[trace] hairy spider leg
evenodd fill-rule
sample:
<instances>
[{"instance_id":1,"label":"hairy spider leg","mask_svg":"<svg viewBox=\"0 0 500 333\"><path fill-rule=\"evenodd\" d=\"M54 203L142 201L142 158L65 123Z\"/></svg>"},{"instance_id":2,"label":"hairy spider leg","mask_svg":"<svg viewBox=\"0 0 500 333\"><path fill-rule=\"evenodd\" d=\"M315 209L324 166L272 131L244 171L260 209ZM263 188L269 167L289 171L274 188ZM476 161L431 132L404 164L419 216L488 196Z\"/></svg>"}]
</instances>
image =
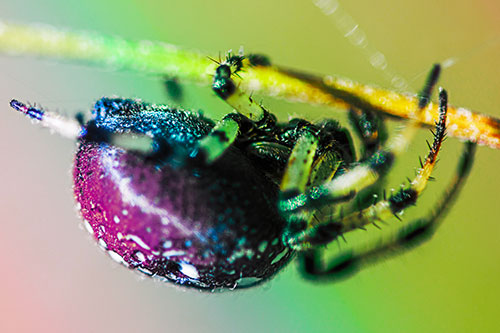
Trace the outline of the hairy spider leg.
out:
<instances>
[{"instance_id":1,"label":"hairy spider leg","mask_svg":"<svg viewBox=\"0 0 500 333\"><path fill-rule=\"evenodd\" d=\"M346 130L342 130L348 142L348 147L339 146L337 141L333 141L325 144L320 148L324 151L320 155L316 154L311 170L307 187L316 186L332 180L341 165L349 165L354 160L356 160L355 154L355 150L350 133ZM351 109L349 113L349 120L354 131L361 141L361 154L366 157L374 153L385 141L387 137L384 123L382 117L376 113L368 110ZM324 120L314 124L322 130L329 127L331 120ZM350 156L350 161L346 161L346 156L339 156L338 150L345 153L347 148Z\"/></svg>"},{"instance_id":2,"label":"hairy spider leg","mask_svg":"<svg viewBox=\"0 0 500 333\"><path fill-rule=\"evenodd\" d=\"M211 162L220 156L234 141L238 135L238 130L241 124L241 116L245 117L256 124L265 126L267 122L272 121L269 112L261 105L255 102L252 98L239 88L232 78L233 74L238 76L238 71L242 71L243 65L252 65L251 61L243 57L229 56L223 63L216 62L220 65L216 69L212 87L215 93L235 109L238 113L230 114L223 118L207 136L200 141L199 150L204 151L208 162ZM318 138L317 133L312 133L309 129L304 129L303 134L298 140L289 158L288 166L281 184L281 192L287 192L292 189L296 194L302 193L311 182L318 183L319 174L325 178L325 174L317 171L327 166L332 170L325 180L331 180L339 164L337 155L325 153L315 161L316 150L318 146Z\"/></svg>"},{"instance_id":3,"label":"hairy spider leg","mask_svg":"<svg viewBox=\"0 0 500 333\"><path fill-rule=\"evenodd\" d=\"M27 105L14 99L10 102L10 106L14 109L39 122L41 126L48 128L62 136L71 139L77 139L85 133L85 128L75 119L67 118L55 113L46 111L36 107Z\"/></svg>"},{"instance_id":4,"label":"hairy spider leg","mask_svg":"<svg viewBox=\"0 0 500 333\"><path fill-rule=\"evenodd\" d=\"M308 131L304 131L303 135L298 140L291 154L285 174L281 183L281 191L284 198L303 193L310 184L318 184L318 175L325 177L324 182L331 181L340 163L336 158L335 154L324 154L315 161L316 150L318 146L318 136ZM237 101L231 104L236 107L241 107L247 100L253 105L263 110L260 106L255 105L252 99L248 97L241 91L234 95L236 85L231 79L230 66L224 64L218 67L214 80L214 90L222 99ZM353 113L352 120L356 123L360 137L368 150L379 145L378 127L373 123L376 116L360 112ZM305 226L314 215L310 213L286 214L289 221L289 229L287 233L293 234ZM217 156L234 141L220 135L222 131L218 130L206 137L203 143L209 142L213 147L221 147L218 151L214 148L215 152L213 156ZM436 66L429 78L423 95L428 102L432 88L436 83L440 68ZM336 201L346 201L354 195L354 190L338 198L337 196ZM317 171L326 166L331 169L329 174ZM237 134L236 126L231 126L234 130L231 139L235 138ZM412 133L407 133L407 142ZM420 107L425 107L428 103L423 103ZM223 125L234 125L229 122ZM413 133L417 127L415 123ZM257 121L262 120L264 116Z\"/></svg>"},{"instance_id":5,"label":"hairy spider leg","mask_svg":"<svg viewBox=\"0 0 500 333\"><path fill-rule=\"evenodd\" d=\"M318 145L318 136L308 131L304 131L297 141L288 160L287 168L281 183L280 189L282 193L288 193L291 191L298 194L304 192L310 176L314 159Z\"/></svg>"},{"instance_id":6,"label":"hairy spider leg","mask_svg":"<svg viewBox=\"0 0 500 333\"><path fill-rule=\"evenodd\" d=\"M381 149L386 142L388 133L385 124L385 120L382 114L369 109L365 110L352 107L349 111L348 116L349 121L354 131L360 139L362 144L360 150L361 160L365 160L367 159ZM379 193L382 191L385 184L386 177L383 174L374 184L364 189L356 194L356 201L351 201L351 205L355 205L360 209L365 208L373 202L373 193ZM336 209L344 209L344 207L339 207ZM316 183L316 185L320 185L323 183Z\"/></svg>"},{"instance_id":7,"label":"hairy spider leg","mask_svg":"<svg viewBox=\"0 0 500 333\"><path fill-rule=\"evenodd\" d=\"M281 184L281 189L284 199L293 195L299 196L305 191L311 175L318 142L316 135L305 130L303 134L298 140L293 150ZM213 89L219 97L226 101L251 120L255 122L264 121L267 111L257 104L242 91L238 89L231 77L232 71L230 63L222 63L216 70L214 78ZM236 139L238 126L237 121L227 120L223 119L209 135L205 138L200 146L205 147L210 161L216 158ZM301 229L305 229L308 221L313 216L312 212L302 214L292 211L284 212L289 220L289 229L286 238L293 239L295 234ZM413 134L419 126L415 121L409 129L388 147L393 148L387 151L388 155L402 152ZM426 107L430 98L430 94L439 76L440 68L437 64L431 72L421 95L420 109ZM346 201L354 195L355 191L351 190L350 192L334 198L335 201ZM262 110L262 114L256 117L252 109ZM230 130L232 135L228 138L226 129ZM376 177L369 185L373 184L380 177ZM380 163L380 156L376 155L377 163ZM298 226L293 222L299 222Z\"/></svg>"},{"instance_id":8,"label":"hairy spider leg","mask_svg":"<svg viewBox=\"0 0 500 333\"><path fill-rule=\"evenodd\" d=\"M124 149L138 151L149 155L152 151L153 143L153 139L146 135L122 133L119 134L111 133L105 130L95 127L93 122L89 122L87 125L83 125L83 119L65 117L59 114L41 109L36 107L25 104L14 99L9 103L12 108L39 122L42 127L48 128L52 131L68 139L75 140L85 137L87 139L101 142L105 142Z\"/></svg>"},{"instance_id":9,"label":"hairy spider leg","mask_svg":"<svg viewBox=\"0 0 500 333\"><path fill-rule=\"evenodd\" d=\"M382 115L370 109L359 109L351 106L348 115L349 121L357 134L361 138L362 144L361 152L362 154L362 159L367 159L381 149L387 139L387 133L384 121ZM420 110L424 109L429 104L432 91L441 73L441 67L438 65L434 65L426 82L418 95L419 99L418 104ZM355 205L359 209L365 208L371 204L374 192L379 192L385 182L385 175L381 175L376 182L356 195L356 202L351 203L351 206ZM415 131L418 123L414 122L411 129Z\"/></svg>"},{"instance_id":10,"label":"hairy spider leg","mask_svg":"<svg viewBox=\"0 0 500 333\"><path fill-rule=\"evenodd\" d=\"M355 132L356 132L362 143L362 149L361 153L363 158L367 158L380 149L387 139L387 132L382 117L377 113L371 110L358 109L353 107L349 111L348 115L349 121Z\"/></svg>"},{"instance_id":11,"label":"hairy spider leg","mask_svg":"<svg viewBox=\"0 0 500 333\"><path fill-rule=\"evenodd\" d=\"M281 198L293 196L303 192L308 188L319 185L332 180L339 170L345 171L345 165L351 163L339 154L338 142L334 141L326 144L326 146L321 147L322 152L320 155L318 150L318 143L319 133L313 133L306 130L296 143L291 154L288 159L287 170L281 182ZM384 139L384 134L379 138L379 129L385 130L381 120L376 114L362 111L358 111L351 119L358 135L362 141L363 145L363 150L368 151L380 145L381 138ZM318 211L298 211L300 212L284 214L288 222L288 229L285 233L294 233L294 231L301 230L313 219L319 221L322 219L324 214ZM316 124L322 131L324 126L328 126L328 121ZM346 197L338 198L338 202L350 200L352 196L348 195ZM349 143L349 150L354 154L354 148L352 144L352 140L348 139ZM333 213L333 205L332 207L330 213ZM352 155L351 158L356 159Z\"/></svg>"},{"instance_id":12,"label":"hairy spider leg","mask_svg":"<svg viewBox=\"0 0 500 333\"><path fill-rule=\"evenodd\" d=\"M387 174L393 163L394 159L405 151L409 143L419 128L419 123L413 119L408 126L391 140L382 148L378 150L363 162L353 167L350 171L319 186L316 186L303 193L301 193L294 197L285 196L285 200L282 200L279 205L282 212L291 212L306 209L314 209L337 201L372 185L381 177ZM439 77L440 71L440 65L436 64L431 71L424 88L420 96L418 108L421 112L427 106L430 100L430 95Z\"/></svg>"},{"instance_id":13,"label":"hairy spider leg","mask_svg":"<svg viewBox=\"0 0 500 333\"><path fill-rule=\"evenodd\" d=\"M210 133L199 141L197 149L195 150L195 154L200 155L204 155L203 157L207 163L211 163L223 154L223 153L235 140L239 132L239 123L234 116L232 117L233 114L229 114L217 123Z\"/></svg>"},{"instance_id":14,"label":"hairy spider leg","mask_svg":"<svg viewBox=\"0 0 500 333\"><path fill-rule=\"evenodd\" d=\"M270 113L252 99L253 98L240 89L237 84L233 81L232 76L237 74L243 65L244 57L240 56L232 56L229 54L225 61L221 63L215 61L220 65L216 68L212 86L213 91L223 100L235 109L236 113L229 114L219 121L210 133L199 142L196 153L205 157L206 162L211 163L223 154L223 153L235 140L240 132L241 124L243 120L241 116L245 117L257 124L264 125L270 118ZM237 65L234 70L235 64L237 61Z\"/></svg>"},{"instance_id":15,"label":"hairy spider leg","mask_svg":"<svg viewBox=\"0 0 500 333\"><path fill-rule=\"evenodd\" d=\"M325 149L326 152L317 157L318 139L318 135L309 131L305 131L295 145L289 158L287 168L281 183L282 200L291 197L298 195L312 186L316 186L332 180L343 161L333 149ZM363 144L364 154L370 154L380 147L381 141L385 139L385 128L380 118L374 112L357 110L352 109L350 113L350 120L352 125L355 129ZM288 224L285 234L293 234L305 228L313 218L317 219L318 212L310 211L311 212L300 211L285 213ZM336 202L346 201L352 198L353 192L343 197L337 198ZM381 136L379 136L379 127L381 130ZM286 240L289 236L285 235Z\"/></svg>"},{"instance_id":16,"label":"hairy spider leg","mask_svg":"<svg viewBox=\"0 0 500 333\"><path fill-rule=\"evenodd\" d=\"M348 118L352 128L361 140L361 159L367 159L379 150L386 143L387 137L387 130L385 125L384 118L381 114L368 109L358 109L353 107L349 109ZM356 199L356 204L362 208L364 208L369 205L374 192L379 192L382 188L384 186L386 177L380 177L376 183L368 188L358 193Z\"/></svg>"},{"instance_id":17,"label":"hairy spider leg","mask_svg":"<svg viewBox=\"0 0 500 333\"><path fill-rule=\"evenodd\" d=\"M303 192L313 184L319 184L332 179L337 172L343 161L337 154L335 150L326 150L320 157L316 156L318 145L318 133L312 133L309 131L304 131L295 144L289 157L285 173L281 182L280 190L281 192L281 201L287 197L298 195L298 191ZM308 211L300 211L298 212L289 212L283 214L287 222L282 238L289 239L308 226L312 219L317 219L318 212ZM347 196L343 198L339 198L339 201L348 201L352 196Z\"/></svg>"},{"instance_id":18,"label":"hairy spider leg","mask_svg":"<svg viewBox=\"0 0 500 333\"><path fill-rule=\"evenodd\" d=\"M439 99L440 113L434 136L434 141L426 158L416 176L410 183L409 188L403 188L389 197L364 209L357 211L349 212L345 215L334 216L329 222L319 224L311 228L299 231L285 239L289 246L295 249L300 249L318 245L323 245L328 243L345 233L359 228L362 229L367 225L385 221L394 216L399 219L398 215L407 207L415 204L416 200L426 187L437 160L437 156L446 133L447 94L445 90L440 89Z\"/></svg>"},{"instance_id":19,"label":"hairy spider leg","mask_svg":"<svg viewBox=\"0 0 500 333\"><path fill-rule=\"evenodd\" d=\"M364 265L373 263L391 256L398 255L417 246L430 239L440 225L443 218L460 193L472 167L477 144L472 142L466 142L454 177L441 197L427 216L407 222L396 231L388 235L381 235L376 240L357 248L340 249L338 253L326 263L322 259L323 248L314 248L306 251L300 255L300 269L304 277L315 279L319 278L332 279L342 278L358 270Z\"/></svg>"},{"instance_id":20,"label":"hairy spider leg","mask_svg":"<svg viewBox=\"0 0 500 333\"><path fill-rule=\"evenodd\" d=\"M265 118L267 111L262 106L257 103L241 89L239 87L232 79L232 75L237 75L237 72L232 70L231 64L226 61L219 65L216 69L212 85L212 88L217 95L241 114L242 114L254 122L260 122Z\"/></svg>"}]
</instances>

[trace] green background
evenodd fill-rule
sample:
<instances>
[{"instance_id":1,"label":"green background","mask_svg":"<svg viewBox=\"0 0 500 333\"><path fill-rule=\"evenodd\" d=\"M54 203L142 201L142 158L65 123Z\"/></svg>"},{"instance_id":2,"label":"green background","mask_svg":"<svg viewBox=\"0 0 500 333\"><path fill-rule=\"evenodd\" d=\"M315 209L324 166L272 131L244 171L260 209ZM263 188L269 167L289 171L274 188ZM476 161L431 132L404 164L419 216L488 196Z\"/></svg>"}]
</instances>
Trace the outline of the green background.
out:
<instances>
[{"instance_id":1,"label":"green background","mask_svg":"<svg viewBox=\"0 0 500 333\"><path fill-rule=\"evenodd\" d=\"M140 277L115 264L101 252L80 226L72 198L70 168L75 145L36 127L7 107L11 98L40 103L45 107L69 114L90 109L93 101L102 96L140 97L147 101L168 102L160 80L137 73L124 72L18 57L0 56L0 150L2 154L0 185L0 331L101 332L174 331L195 332L378 332L441 332L498 331L500 296L500 226L499 221L500 151L482 147L478 151L475 167L463 192L436 235L421 247L364 269L349 279L334 283L311 283L300 278L294 263L267 285L245 291L214 294L179 289ZM372 68L364 55L336 30L335 23L309 1L116 1L21 1L3 0L0 4L0 18L21 23L40 22L73 29L88 30L135 39L161 40L190 49L199 49L213 55L243 46L247 51L268 54L275 63L319 73L340 75L362 82L392 88L384 74ZM392 69L410 82L415 90L422 84L425 73L433 63L452 57L458 57L457 64L444 71L440 84L448 89L451 103L500 117L500 30L498 1L424 1L415 2L377 1L346 1L342 5L366 33L370 44L385 54ZM436 174L438 181L430 185L419 205L408 212L408 217L424 215L450 178L460 151L460 141L451 139L446 142ZM322 117L345 119L343 112L263 98L264 104L285 120L291 115L299 115L312 120ZM426 154L425 138L430 138L428 131L422 130L391 175L388 186L396 186L417 167L417 156ZM207 88L187 86L185 108L201 109L215 117L230 111ZM377 230L370 230L370 236L377 236Z\"/></svg>"}]
</instances>

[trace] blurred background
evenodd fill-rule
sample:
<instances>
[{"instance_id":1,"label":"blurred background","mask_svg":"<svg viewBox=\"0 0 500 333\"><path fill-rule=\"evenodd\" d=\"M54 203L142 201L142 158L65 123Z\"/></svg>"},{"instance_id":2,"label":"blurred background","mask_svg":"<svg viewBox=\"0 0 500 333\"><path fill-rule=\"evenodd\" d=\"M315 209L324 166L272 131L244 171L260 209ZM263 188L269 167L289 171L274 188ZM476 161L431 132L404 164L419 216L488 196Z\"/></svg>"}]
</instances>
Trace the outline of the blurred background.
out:
<instances>
[{"instance_id":1,"label":"blurred background","mask_svg":"<svg viewBox=\"0 0 500 333\"><path fill-rule=\"evenodd\" d=\"M494 331L499 329L500 275L499 173L500 151L482 147L478 149L476 164L461 195L435 236L418 248L364 269L349 279L334 283L312 283L301 279L294 262L268 284L246 291L211 294L179 289L144 278L116 264L102 253L83 229L74 208L70 173L75 144L36 127L7 106L11 98L40 103L44 107L68 114L89 110L96 99L103 96L137 97L157 103L169 103L160 77L19 57L0 56L0 144L2 155L0 185L0 332L135 332L139 331L230 332L355 332L368 331L443 332ZM388 88L394 88L386 74L372 67L363 51L356 47L337 30L335 22L310 1L117 1L88 0L77 5L62 0L28 1L3 0L0 4L0 18L19 23L39 22L77 30L87 30L134 39L160 40L190 49L198 49L213 55L243 46L245 51L268 54L274 63L318 73L338 75ZM424 0L416 2L372 1L341 1L342 7L366 33L370 46L385 54L391 70L405 79L415 90L419 88L432 64L453 57L457 63L444 71L440 84L449 90L450 103L500 117L500 2L491 0L442 2ZM450 138L445 144L436 176L438 181L431 184L417 207L408 211L407 218L424 215L449 181L460 152L460 141ZM345 121L345 112L273 100L263 97L264 104L285 120L292 114L313 120L329 116ZM202 110L216 118L230 110L206 88L187 85L183 107ZM389 178L388 188L396 186L417 167L417 156L427 154L425 139L431 135L423 129ZM369 230L371 236L377 236L377 230Z\"/></svg>"}]
</instances>

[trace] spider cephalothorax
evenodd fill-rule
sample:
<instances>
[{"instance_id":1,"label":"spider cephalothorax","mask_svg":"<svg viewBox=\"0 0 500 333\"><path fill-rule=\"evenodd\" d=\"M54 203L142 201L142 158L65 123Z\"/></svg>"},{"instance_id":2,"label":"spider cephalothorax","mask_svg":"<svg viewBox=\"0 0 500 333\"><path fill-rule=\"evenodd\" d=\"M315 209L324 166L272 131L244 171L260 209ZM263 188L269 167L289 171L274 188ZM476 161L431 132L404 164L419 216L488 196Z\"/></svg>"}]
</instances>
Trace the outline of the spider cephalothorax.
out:
<instances>
[{"instance_id":1,"label":"spider cephalothorax","mask_svg":"<svg viewBox=\"0 0 500 333\"><path fill-rule=\"evenodd\" d=\"M351 122L363 144L361 160L357 161L350 134L333 119L312 123L301 118L283 123L239 89L233 77L247 65L268 66L260 57L252 62L241 56L230 56L217 67L213 84L214 92L237 110L216 123L195 113L136 100L103 98L95 103L92 119L85 123L80 115L73 121L12 100L12 107L70 137L76 138L79 143L74 169L75 196L86 227L113 259L146 274L187 286L209 290L252 286L268 279L288 263L295 252L300 251L306 273L313 275L330 275L358 260L372 256L422 232L432 230L440 211L429 218L407 223L398 239L381 239L377 247L367 247L357 252L342 253L325 268L317 258L322 246L355 229L396 217L407 207L414 204L428 181L445 134L447 95L442 89L439 98L440 112L429 154L408 186L388 196L384 195L378 202L358 195L360 191L376 183L389 171L393 161L405 148L417 126L411 123L406 130L386 143L382 120L371 110L353 109L350 113ZM457 177L440 205L444 206L454 197L472 162L473 145L467 145ZM439 73L439 66L435 66L415 108L425 109ZM329 208L329 215L322 213L325 207Z\"/></svg>"}]
</instances>

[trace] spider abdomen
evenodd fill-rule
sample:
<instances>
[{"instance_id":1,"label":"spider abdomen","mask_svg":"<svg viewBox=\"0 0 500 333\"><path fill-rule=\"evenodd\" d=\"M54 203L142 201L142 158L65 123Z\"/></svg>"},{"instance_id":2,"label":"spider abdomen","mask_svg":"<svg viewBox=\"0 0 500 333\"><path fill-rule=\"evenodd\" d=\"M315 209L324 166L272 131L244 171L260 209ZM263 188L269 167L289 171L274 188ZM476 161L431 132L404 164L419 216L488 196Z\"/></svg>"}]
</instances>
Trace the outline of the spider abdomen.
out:
<instances>
[{"instance_id":1,"label":"spider abdomen","mask_svg":"<svg viewBox=\"0 0 500 333\"><path fill-rule=\"evenodd\" d=\"M190 167L174 167L166 164L159 167L138 154L105 144L87 141L83 139L76 156L74 172L75 195L87 227L102 247L116 260L131 268L135 268L147 274L170 280L180 284L209 289L253 285L270 277L289 260L291 254L281 241L281 236L285 223L276 209L278 192L277 186L250 164L242 152L237 149L231 149L212 165L196 170Z\"/></svg>"}]
</instances>

